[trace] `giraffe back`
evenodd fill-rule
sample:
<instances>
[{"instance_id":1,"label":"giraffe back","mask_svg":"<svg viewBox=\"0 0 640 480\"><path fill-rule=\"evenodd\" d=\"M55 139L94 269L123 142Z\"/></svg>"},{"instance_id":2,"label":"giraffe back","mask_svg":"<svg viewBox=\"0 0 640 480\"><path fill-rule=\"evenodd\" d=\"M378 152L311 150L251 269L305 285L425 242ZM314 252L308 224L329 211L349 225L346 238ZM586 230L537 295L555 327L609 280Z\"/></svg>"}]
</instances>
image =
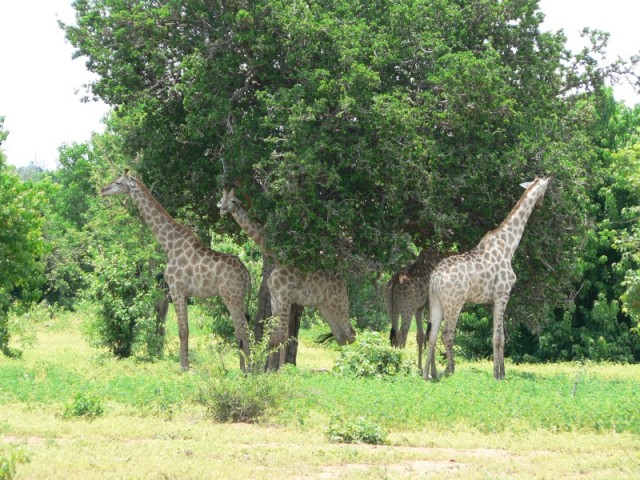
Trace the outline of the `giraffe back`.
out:
<instances>
[{"instance_id":1,"label":"giraffe back","mask_svg":"<svg viewBox=\"0 0 640 480\"><path fill-rule=\"evenodd\" d=\"M291 266L283 267L277 266L269 277L269 286L272 294L281 295L286 295L290 302L302 306L317 306L332 301L332 302L346 303L348 309L348 298L346 286L341 278L336 274L325 271L318 271L306 274Z\"/></svg>"},{"instance_id":2,"label":"giraffe back","mask_svg":"<svg viewBox=\"0 0 640 480\"><path fill-rule=\"evenodd\" d=\"M213 251L199 242L195 238L191 241L183 241L181 249L176 249L169 255L166 273L169 284L174 284L176 289L183 295L204 298L217 295L228 297L241 298L244 304L251 282L249 271L236 255L225 254Z\"/></svg>"},{"instance_id":3,"label":"giraffe back","mask_svg":"<svg viewBox=\"0 0 640 480\"><path fill-rule=\"evenodd\" d=\"M478 304L492 303L497 294L510 291L516 279L511 266L511 258L502 254L504 246L500 245L501 239L496 242L491 243L483 242L468 252L446 258L439 263L432 273L429 288L430 294L440 299L447 304L458 304L467 302Z\"/></svg>"}]
</instances>

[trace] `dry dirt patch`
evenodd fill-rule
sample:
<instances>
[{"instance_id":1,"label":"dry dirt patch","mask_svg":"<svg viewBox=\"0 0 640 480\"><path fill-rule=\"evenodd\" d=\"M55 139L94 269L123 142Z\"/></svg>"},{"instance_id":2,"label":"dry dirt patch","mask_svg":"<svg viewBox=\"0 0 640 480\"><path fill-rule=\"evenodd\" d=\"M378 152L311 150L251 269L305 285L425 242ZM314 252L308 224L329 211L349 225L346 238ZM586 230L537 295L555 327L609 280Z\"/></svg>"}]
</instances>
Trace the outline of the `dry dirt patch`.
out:
<instances>
[{"instance_id":1,"label":"dry dirt patch","mask_svg":"<svg viewBox=\"0 0 640 480\"><path fill-rule=\"evenodd\" d=\"M465 466L453 460L445 461L416 460L399 463L376 467L372 465L362 464L352 464L336 465L323 467L322 471L317 478L340 478L341 474L352 472L365 472L373 468L379 468L389 473L421 476L433 473L446 471L455 472Z\"/></svg>"},{"instance_id":2,"label":"dry dirt patch","mask_svg":"<svg viewBox=\"0 0 640 480\"><path fill-rule=\"evenodd\" d=\"M468 467L464 459L468 457L498 460L508 458L513 458L517 456L506 450L485 448L469 449L439 448L402 446L394 447L388 447L360 445L364 449L389 449L414 456L424 456L426 459L409 459L384 465L363 463L347 463L336 465L329 465L322 467L321 471L315 478L335 479L349 476L353 473L359 473L363 474L373 469L382 470L388 474L403 475L421 477L436 473L454 474ZM434 456L442 460L433 460Z\"/></svg>"},{"instance_id":3,"label":"dry dirt patch","mask_svg":"<svg viewBox=\"0 0 640 480\"><path fill-rule=\"evenodd\" d=\"M26 438L9 435L5 435L1 437L2 443L10 445L38 445L43 443L48 440L42 437L35 436L31 436Z\"/></svg>"}]
</instances>

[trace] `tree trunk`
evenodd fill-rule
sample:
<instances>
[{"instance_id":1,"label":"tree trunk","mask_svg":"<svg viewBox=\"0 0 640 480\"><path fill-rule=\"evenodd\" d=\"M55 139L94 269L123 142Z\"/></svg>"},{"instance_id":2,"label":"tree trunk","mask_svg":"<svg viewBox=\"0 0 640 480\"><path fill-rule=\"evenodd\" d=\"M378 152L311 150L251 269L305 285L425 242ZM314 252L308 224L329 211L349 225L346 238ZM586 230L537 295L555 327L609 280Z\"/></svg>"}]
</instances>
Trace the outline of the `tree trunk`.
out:
<instances>
[{"instance_id":1,"label":"tree trunk","mask_svg":"<svg viewBox=\"0 0 640 480\"><path fill-rule=\"evenodd\" d=\"M292 305L291 307L289 321L289 340L286 352L285 363L296 364L298 345L298 338L301 320L301 318L304 312L304 307L297 305Z\"/></svg>"},{"instance_id":2,"label":"tree trunk","mask_svg":"<svg viewBox=\"0 0 640 480\"><path fill-rule=\"evenodd\" d=\"M272 260L265 256L263 256L263 263L262 278L258 294L258 303L256 315L253 326L255 341L257 344L262 340L264 333L264 320L272 316L271 301L270 293L268 288L267 281L275 266Z\"/></svg>"}]
</instances>

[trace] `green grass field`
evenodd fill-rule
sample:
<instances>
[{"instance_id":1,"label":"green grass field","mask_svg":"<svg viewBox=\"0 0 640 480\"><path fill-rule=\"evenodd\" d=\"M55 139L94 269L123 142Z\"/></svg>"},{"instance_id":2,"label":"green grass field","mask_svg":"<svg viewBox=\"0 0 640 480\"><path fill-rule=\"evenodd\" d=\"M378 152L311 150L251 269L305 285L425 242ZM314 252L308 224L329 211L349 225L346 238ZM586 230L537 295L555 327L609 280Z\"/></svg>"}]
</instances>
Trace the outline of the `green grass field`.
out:
<instances>
[{"instance_id":1,"label":"green grass field","mask_svg":"<svg viewBox=\"0 0 640 480\"><path fill-rule=\"evenodd\" d=\"M257 423L216 423L198 399L213 370L224 365L241 380L235 356L219 354L206 334L200 330L197 310L192 317L191 355L194 368L181 374L177 357L178 343L175 328L169 330L166 359L154 362L137 359L116 360L89 345L81 330L90 308L74 314L64 314L36 325L34 344L23 348L21 358L0 358L0 462L16 452L27 456L28 462L16 462L16 478L124 478L128 479L277 478L397 479L412 478L640 478L640 366L603 364L507 365L507 381L493 381L491 362L460 363L455 375L435 383L424 382L418 375L384 379L347 378L330 373L338 348L316 346L307 332L303 333L297 368L287 368L273 377L283 393L278 405ZM330 443L326 433L332 421L363 418L389 432L386 445ZM98 399L104 413L92 419L64 414L77 397ZM408 346L406 355L415 356L415 345ZM171 310L169 325L176 326Z\"/></svg>"}]
</instances>

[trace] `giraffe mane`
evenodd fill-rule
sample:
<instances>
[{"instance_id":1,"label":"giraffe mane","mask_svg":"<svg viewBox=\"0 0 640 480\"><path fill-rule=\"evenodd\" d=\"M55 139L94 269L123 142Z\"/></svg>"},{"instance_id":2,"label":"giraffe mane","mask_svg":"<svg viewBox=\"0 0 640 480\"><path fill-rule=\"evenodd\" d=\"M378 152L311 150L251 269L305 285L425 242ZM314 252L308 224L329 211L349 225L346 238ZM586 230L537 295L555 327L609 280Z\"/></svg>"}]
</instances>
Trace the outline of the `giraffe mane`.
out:
<instances>
[{"instance_id":1,"label":"giraffe mane","mask_svg":"<svg viewBox=\"0 0 640 480\"><path fill-rule=\"evenodd\" d=\"M505 219L501 222L499 226L492 230L486 233L482 238L483 239L501 230L503 226L509 222L515 214L520 208L525 199L528 195L527 194L542 180L540 177L536 177L527 187L524 193L520 197L516 204L511 210Z\"/></svg>"},{"instance_id":2,"label":"giraffe mane","mask_svg":"<svg viewBox=\"0 0 640 480\"><path fill-rule=\"evenodd\" d=\"M184 233L192 237L196 241L202 245L205 246L198 238L193 231L184 225L176 221L167 211L162 205L149 190L143 182L139 179L133 176L129 176L147 196L162 215L171 223L178 229ZM216 252L212 250L215 254Z\"/></svg>"}]
</instances>

